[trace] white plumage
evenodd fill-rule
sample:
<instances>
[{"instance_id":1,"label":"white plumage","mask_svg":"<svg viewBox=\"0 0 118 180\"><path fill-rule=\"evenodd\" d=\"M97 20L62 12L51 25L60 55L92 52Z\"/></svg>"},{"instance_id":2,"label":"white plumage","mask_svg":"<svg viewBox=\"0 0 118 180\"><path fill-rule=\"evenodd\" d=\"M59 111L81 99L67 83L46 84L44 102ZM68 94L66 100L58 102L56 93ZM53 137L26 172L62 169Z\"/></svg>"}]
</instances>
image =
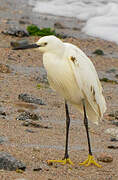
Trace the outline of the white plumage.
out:
<instances>
[{"instance_id":1,"label":"white plumage","mask_svg":"<svg viewBox=\"0 0 118 180\"><path fill-rule=\"evenodd\" d=\"M64 43L59 39L54 36L46 36L42 38L37 42L37 45L41 45L40 46L39 50L43 52L44 52L43 59L44 66L47 72L48 79L51 86L54 89L63 97L68 101L74 106L83 114L83 107L82 100L84 100L86 105L86 110L88 118L88 119L97 124L102 117L106 109L106 105L104 97L102 93L102 87L98 77L97 73L93 64L89 58L77 47L76 46L69 43Z\"/></svg>"}]
</instances>

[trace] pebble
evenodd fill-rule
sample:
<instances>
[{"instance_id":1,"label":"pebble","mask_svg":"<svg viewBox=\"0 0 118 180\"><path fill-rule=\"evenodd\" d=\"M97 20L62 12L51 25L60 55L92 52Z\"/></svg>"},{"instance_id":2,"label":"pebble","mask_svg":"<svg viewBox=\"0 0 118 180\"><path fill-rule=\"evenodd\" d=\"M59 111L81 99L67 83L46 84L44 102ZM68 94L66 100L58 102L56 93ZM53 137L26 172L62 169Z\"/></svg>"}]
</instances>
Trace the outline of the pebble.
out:
<instances>
[{"instance_id":1,"label":"pebble","mask_svg":"<svg viewBox=\"0 0 118 180\"><path fill-rule=\"evenodd\" d=\"M112 120L112 124L116 126L118 126L118 120L116 121L117 120Z\"/></svg>"},{"instance_id":2,"label":"pebble","mask_svg":"<svg viewBox=\"0 0 118 180\"><path fill-rule=\"evenodd\" d=\"M113 137L111 137L110 141L114 142L118 141L118 139L117 139Z\"/></svg>"},{"instance_id":3,"label":"pebble","mask_svg":"<svg viewBox=\"0 0 118 180\"><path fill-rule=\"evenodd\" d=\"M5 108L1 107L0 108L0 115L2 116L6 116Z\"/></svg>"},{"instance_id":4,"label":"pebble","mask_svg":"<svg viewBox=\"0 0 118 180\"><path fill-rule=\"evenodd\" d=\"M34 120L38 120L42 118L37 114L33 112L31 113L27 111L24 112L23 112L15 119L18 120L22 120L23 121L31 119Z\"/></svg>"},{"instance_id":5,"label":"pebble","mask_svg":"<svg viewBox=\"0 0 118 180\"><path fill-rule=\"evenodd\" d=\"M33 96L26 93L22 94L24 93L20 94L19 93L18 99L24 101L25 102L37 104L41 105L45 105L45 104L41 99L33 97Z\"/></svg>"},{"instance_id":6,"label":"pebble","mask_svg":"<svg viewBox=\"0 0 118 180\"><path fill-rule=\"evenodd\" d=\"M0 169L9 170L11 171L19 169L24 171L26 169L26 165L22 162L13 157L12 155L6 152L0 152Z\"/></svg>"},{"instance_id":7,"label":"pebble","mask_svg":"<svg viewBox=\"0 0 118 180\"><path fill-rule=\"evenodd\" d=\"M39 123L34 121L29 120L22 123L23 126L29 126L27 127L31 126L30 127L42 128L49 129L49 127L47 126L40 125Z\"/></svg>"},{"instance_id":8,"label":"pebble","mask_svg":"<svg viewBox=\"0 0 118 180\"><path fill-rule=\"evenodd\" d=\"M8 138L4 136L0 136L0 144L2 144L6 142L8 142Z\"/></svg>"},{"instance_id":9,"label":"pebble","mask_svg":"<svg viewBox=\"0 0 118 180\"><path fill-rule=\"evenodd\" d=\"M104 55L104 54L103 50L99 49L96 49L93 53L93 54L100 55Z\"/></svg>"},{"instance_id":10,"label":"pebble","mask_svg":"<svg viewBox=\"0 0 118 180\"><path fill-rule=\"evenodd\" d=\"M3 73L10 73L11 71L11 67L10 69L9 65L0 63L0 72Z\"/></svg>"},{"instance_id":11,"label":"pebble","mask_svg":"<svg viewBox=\"0 0 118 180\"><path fill-rule=\"evenodd\" d=\"M34 133L36 132L30 129L26 129L25 131L30 133Z\"/></svg>"},{"instance_id":12,"label":"pebble","mask_svg":"<svg viewBox=\"0 0 118 180\"><path fill-rule=\"evenodd\" d=\"M33 171L41 171L43 169L40 167L36 167L38 168L34 168Z\"/></svg>"},{"instance_id":13,"label":"pebble","mask_svg":"<svg viewBox=\"0 0 118 180\"><path fill-rule=\"evenodd\" d=\"M113 157L109 154L105 153L103 153L96 159L99 161L105 162L108 163L113 161Z\"/></svg>"},{"instance_id":14,"label":"pebble","mask_svg":"<svg viewBox=\"0 0 118 180\"><path fill-rule=\"evenodd\" d=\"M16 28L12 28L10 27L9 29L5 30L2 31L3 34L8 35L14 36L17 37L25 37L29 36L28 32L24 30L17 27Z\"/></svg>"},{"instance_id":15,"label":"pebble","mask_svg":"<svg viewBox=\"0 0 118 180\"><path fill-rule=\"evenodd\" d=\"M118 138L118 128L109 128L105 130L105 133L109 134L114 137Z\"/></svg>"},{"instance_id":16,"label":"pebble","mask_svg":"<svg viewBox=\"0 0 118 180\"><path fill-rule=\"evenodd\" d=\"M118 119L118 110L115 111L110 113L109 112L108 116L113 117L116 119Z\"/></svg>"},{"instance_id":17,"label":"pebble","mask_svg":"<svg viewBox=\"0 0 118 180\"><path fill-rule=\"evenodd\" d=\"M118 149L118 146L113 145L109 145L108 148L111 149Z\"/></svg>"},{"instance_id":18,"label":"pebble","mask_svg":"<svg viewBox=\"0 0 118 180\"><path fill-rule=\"evenodd\" d=\"M65 28L64 25L63 26L61 22L55 22L54 24L54 28L60 29L64 29Z\"/></svg>"}]
</instances>

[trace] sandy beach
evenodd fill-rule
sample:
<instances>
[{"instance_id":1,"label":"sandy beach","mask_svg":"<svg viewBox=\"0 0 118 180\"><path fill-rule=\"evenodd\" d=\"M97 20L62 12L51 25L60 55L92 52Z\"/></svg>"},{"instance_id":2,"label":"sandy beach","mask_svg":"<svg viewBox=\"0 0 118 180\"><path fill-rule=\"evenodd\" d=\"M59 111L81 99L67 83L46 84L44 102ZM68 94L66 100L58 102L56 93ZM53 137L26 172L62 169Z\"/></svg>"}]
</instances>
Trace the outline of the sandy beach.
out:
<instances>
[{"instance_id":1,"label":"sandy beach","mask_svg":"<svg viewBox=\"0 0 118 180\"><path fill-rule=\"evenodd\" d=\"M0 152L7 152L17 159L25 163L26 167L25 171L21 173L14 171L0 170L0 180L15 180L19 179L26 180L78 180L118 180L118 148L109 149L108 146L118 147L118 141L111 141L111 138L116 138L118 137L106 133L107 128L117 128L113 122L118 122L118 116L110 116L109 114L115 114L118 110L118 45L114 43L96 38L86 36L80 32L81 28L79 21L66 18L62 21L62 18L58 17L53 17L45 15L41 15L40 18L31 11L32 7L22 2L20 7L15 1L11 2L9 0L5 1L1 0L0 5L0 76L0 110L5 112L6 115L0 115L0 137L6 137L7 141L0 144ZM113 158L113 162L99 162L102 166L102 168L98 168L94 166L85 167L78 164L86 159L88 154L88 150L85 129L82 116L69 104L71 120L69 147L69 152L71 160L74 162L74 166L57 164L54 164L50 166L46 163L48 159L58 159L63 158L65 142L65 119L64 100L56 93L50 87L43 77L41 69L43 69L43 73L45 74L45 70L43 68L42 55L39 51L31 50L23 50L15 51L10 48L10 42L23 39L25 38L16 37L8 35L4 35L2 31L11 27L19 27L25 29L30 24L40 24L40 27L53 27L57 21L65 27L56 29L57 32L62 32L68 36L63 41L73 43L83 50L91 59L95 66L100 78L109 77L110 81L107 82L101 81L103 88L105 97L107 104L107 110L101 123L97 126L91 123L89 124L90 130L91 142L94 155L96 159L101 156L101 154L109 155ZM16 120L19 115L24 112L37 113L41 118L34 123L42 125L40 126L28 125L20 120ZM39 105L32 103L24 102L18 98L21 93L26 93L43 101L45 105ZM28 41L33 42L37 41L41 37L25 37ZM101 56L92 53L97 49L101 49L105 54ZM39 89L36 84L41 84Z\"/></svg>"}]
</instances>

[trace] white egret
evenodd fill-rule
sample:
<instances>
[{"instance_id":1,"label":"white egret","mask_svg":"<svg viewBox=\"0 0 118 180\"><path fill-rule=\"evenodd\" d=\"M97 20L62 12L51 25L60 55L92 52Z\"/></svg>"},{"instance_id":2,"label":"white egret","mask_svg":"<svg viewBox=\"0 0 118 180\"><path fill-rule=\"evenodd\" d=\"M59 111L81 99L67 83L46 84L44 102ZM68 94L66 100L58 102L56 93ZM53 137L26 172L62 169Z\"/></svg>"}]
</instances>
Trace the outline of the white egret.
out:
<instances>
[{"instance_id":1,"label":"white egret","mask_svg":"<svg viewBox=\"0 0 118 180\"><path fill-rule=\"evenodd\" d=\"M88 120L92 121L92 122L97 124L101 120L106 109L106 105L104 97L102 93L102 87L98 77L97 73L93 64L89 58L84 54L84 52L74 45L69 43L63 43L60 39L56 37L51 35L52 36L47 36L40 38L36 44L30 45L24 48L39 48L40 51L44 53L43 56L43 60L44 66L47 72L48 79L51 87L57 91L65 99L66 121L66 139L65 152L64 159L60 160L50 160L47 162L60 162L64 164L68 163L73 164L69 157L68 148L68 141L70 121L69 112L67 102L69 102L75 107L83 114L84 118L84 123L87 135L89 155L87 160L79 164L89 166L87 165L93 164L99 167L102 167L94 159L92 153L89 134L88 125ZM23 49L22 47L18 49Z\"/></svg>"}]
</instances>

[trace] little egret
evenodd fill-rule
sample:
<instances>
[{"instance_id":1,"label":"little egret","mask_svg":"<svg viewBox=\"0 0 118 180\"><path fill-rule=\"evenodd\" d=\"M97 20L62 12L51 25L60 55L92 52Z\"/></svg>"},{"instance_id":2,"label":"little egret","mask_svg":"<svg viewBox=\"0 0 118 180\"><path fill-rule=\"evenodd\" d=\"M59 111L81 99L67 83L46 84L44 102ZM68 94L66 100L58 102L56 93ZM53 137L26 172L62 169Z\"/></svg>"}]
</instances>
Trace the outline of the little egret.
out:
<instances>
[{"instance_id":1,"label":"little egret","mask_svg":"<svg viewBox=\"0 0 118 180\"><path fill-rule=\"evenodd\" d=\"M17 49L38 48L43 53L43 60L44 66L47 72L48 79L51 87L59 93L65 100L66 122L66 137L65 154L63 160L48 160L48 163L53 162L59 162L63 164L70 163L68 164L73 164L69 157L68 148L69 128L70 124L70 120L68 107L67 102L69 102L81 112L84 118L84 123L86 131L88 143L88 147L89 153L87 160L79 164L81 165L90 166L88 165L93 164L100 168L101 166L95 160L92 154L88 126L88 120L92 121L92 122L97 124L101 120L106 109L106 103L104 97L102 93L102 87L98 77L97 73L93 64L89 58L85 55L83 51L76 46L70 43L63 43L60 39L56 37L51 35L52 36L46 36L39 39L35 44L31 44L24 47L17 48Z\"/></svg>"}]
</instances>

